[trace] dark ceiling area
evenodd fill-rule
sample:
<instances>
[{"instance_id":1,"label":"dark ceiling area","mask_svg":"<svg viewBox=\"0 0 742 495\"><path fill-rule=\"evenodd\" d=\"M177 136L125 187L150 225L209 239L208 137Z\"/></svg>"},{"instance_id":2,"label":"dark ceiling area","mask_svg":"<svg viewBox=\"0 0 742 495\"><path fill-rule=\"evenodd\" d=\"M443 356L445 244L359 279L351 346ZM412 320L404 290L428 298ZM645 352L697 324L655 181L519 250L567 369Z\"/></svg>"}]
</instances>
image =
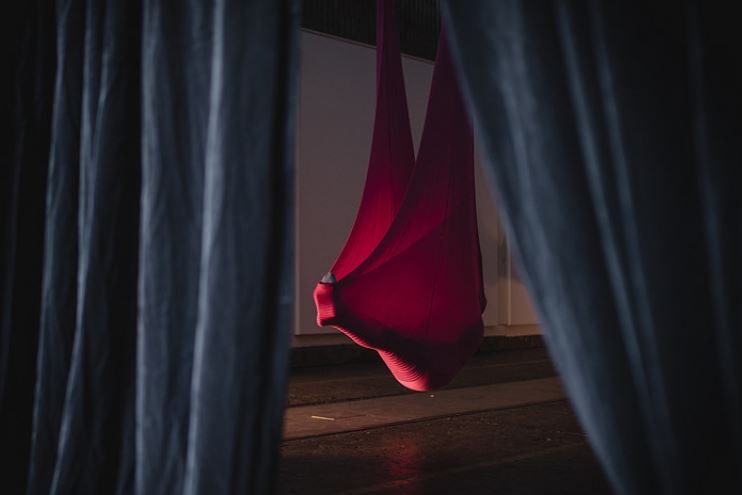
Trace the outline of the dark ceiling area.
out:
<instances>
[{"instance_id":1,"label":"dark ceiling area","mask_svg":"<svg viewBox=\"0 0 742 495\"><path fill-rule=\"evenodd\" d=\"M302 27L315 31L371 45L375 44L375 18L376 0L302 0ZM435 59L435 54L440 22L439 5L438 0L397 0L396 5L400 29L400 41L402 51L407 54L431 60Z\"/></svg>"}]
</instances>

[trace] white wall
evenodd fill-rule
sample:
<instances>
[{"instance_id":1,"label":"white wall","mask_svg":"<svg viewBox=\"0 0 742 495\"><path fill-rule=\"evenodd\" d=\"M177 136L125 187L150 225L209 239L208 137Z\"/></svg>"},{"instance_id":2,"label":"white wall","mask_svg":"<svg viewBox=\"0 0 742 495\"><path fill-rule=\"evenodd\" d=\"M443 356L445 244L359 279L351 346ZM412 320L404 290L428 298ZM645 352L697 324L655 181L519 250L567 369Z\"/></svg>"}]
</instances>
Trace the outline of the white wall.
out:
<instances>
[{"instance_id":1,"label":"white wall","mask_svg":"<svg viewBox=\"0 0 742 495\"><path fill-rule=\"evenodd\" d=\"M306 336L326 334L340 335L336 330L316 327L312 292L317 281L330 267L339 253L351 228L360 201L370 148L375 102L375 53L373 48L304 31L301 40L302 54L297 132L296 215L296 255L295 334L301 336L295 339L295 346L329 341ZM504 243L494 204L486 187L482 170L477 170L477 199L486 291L489 303L484 318L489 333L512 335L538 333L535 316L520 282L509 276L511 261ZM433 65L427 61L404 56L403 65L413 136L417 148L422 128ZM334 337L339 343L345 337Z\"/></svg>"}]
</instances>

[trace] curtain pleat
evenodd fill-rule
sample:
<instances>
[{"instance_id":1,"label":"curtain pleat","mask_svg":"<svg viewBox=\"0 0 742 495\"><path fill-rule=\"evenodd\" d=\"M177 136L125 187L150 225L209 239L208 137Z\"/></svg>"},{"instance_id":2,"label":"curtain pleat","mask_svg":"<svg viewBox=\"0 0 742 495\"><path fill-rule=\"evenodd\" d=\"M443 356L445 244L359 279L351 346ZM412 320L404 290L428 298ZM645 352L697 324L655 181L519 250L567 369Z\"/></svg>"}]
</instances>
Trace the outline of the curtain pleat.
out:
<instances>
[{"instance_id":1,"label":"curtain pleat","mask_svg":"<svg viewBox=\"0 0 742 495\"><path fill-rule=\"evenodd\" d=\"M137 374L137 488L139 493L163 494L182 493L188 444L194 336L198 313L199 276L204 204L204 182L213 43L213 20L214 2L191 2L176 17L169 13L181 9L182 1L145 0L143 41L142 202L139 280L139 306Z\"/></svg>"},{"instance_id":2,"label":"curtain pleat","mask_svg":"<svg viewBox=\"0 0 742 495\"><path fill-rule=\"evenodd\" d=\"M208 6L195 2L188 14L172 19L161 2L146 2L144 43L145 127L142 229L146 233L141 243L138 378L138 455L137 488L142 493L263 493L270 489L276 444L280 434L286 375L291 295L292 198L293 194L291 161L297 13L293 2L217 2Z\"/></svg>"},{"instance_id":3,"label":"curtain pleat","mask_svg":"<svg viewBox=\"0 0 742 495\"><path fill-rule=\"evenodd\" d=\"M74 336L57 445L57 456L49 493L131 493L133 484L134 438L134 375L137 309L136 305L140 164L140 10L137 2L85 2L80 133L78 202L76 215L78 253Z\"/></svg>"},{"instance_id":4,"label":"curtain pleat","mask_svg":"<svg viewBox=\"0 0 742 495\"><path fill-rule=\"evenodd\" d=\"M292 316L293 242L293 115L298 43L298 12L293 2L247 2L231 0L218 2L214 11L212 64L207 136L197 321L195 335L189 440L184 493L267 493L272 486L274 463L281 431L288 362L289 329Z\"/></svg>"},{"instance_id":5,"label":"curtain pleat","mask_svg":"<svg viewBox=\"0 0 742 495\"><path fill-rule=\"evenodd\" d=\"M85 14L83 1L73 0L57 4L56 52L58 68L54 83L54 105L52 117L52 138L49 160L41 301L41 310L33 423L29 469L28 494L40 494L49 493L57 456L57 446L76 324L78 261L78 227L80 136Z\"/></svg>"},{"instance_id":6,"label":"curtain pleat","mask_svg":"<svg viewBox=\"0 0 742 495\"><path fill-rule=\"evenodd\" d=\"M294 93L296 88L298 7L294 0L184 2L61 0L31 3L13 12L3 55L13 79L1 102L12 146L2 148L2 235L0 397L3 492L41 494L270 493L281 430L292 300Z\"/></svg>"},{"instance_id":7,"label":"curtain pleat","mask_svg":"<svg viewBox=\"0 0 742 495\"><path fill-rule=\"evenodd\" d=\"M739 143L732 136L740 137L740 59L732 50L741 40L723 6L690 1L681 4L576 2L446 1L443 11L470 108L481 135L484 153L513 247L543 323L547 344L596 453L618 493L704 493L742 490L740 444L740 359L742 347L739 297L742 271L739 260L742 210Z\"/></svg>"}]
</instances>

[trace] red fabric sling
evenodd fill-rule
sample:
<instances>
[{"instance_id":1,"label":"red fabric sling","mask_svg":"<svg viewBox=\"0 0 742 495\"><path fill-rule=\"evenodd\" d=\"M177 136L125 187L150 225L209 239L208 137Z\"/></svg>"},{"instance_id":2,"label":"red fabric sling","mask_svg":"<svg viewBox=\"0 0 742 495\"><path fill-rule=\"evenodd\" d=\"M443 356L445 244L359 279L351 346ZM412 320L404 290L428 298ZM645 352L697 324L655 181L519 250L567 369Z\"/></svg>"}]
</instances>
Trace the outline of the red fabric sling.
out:
<instances>
[{"instance_id":1,"label":"red fabric sling","mask_svg":"<svg viewBox=\"0 0 742 495\"><path fill-rule=\"evenodd\" d=\"M393 0L380 0L377 4L377 98L374 131L365 187L358 213L350 235L331 271L314 291L318 325L336 327L360 345L376 350L400 383L413 390L427 390L447 384L480 345L483 334L482 312L485 305L475 206L473 135L460 93L444 35L440 37L420 149L415 160L403 79L400 50Z\"/></svg>"}]
</instances>

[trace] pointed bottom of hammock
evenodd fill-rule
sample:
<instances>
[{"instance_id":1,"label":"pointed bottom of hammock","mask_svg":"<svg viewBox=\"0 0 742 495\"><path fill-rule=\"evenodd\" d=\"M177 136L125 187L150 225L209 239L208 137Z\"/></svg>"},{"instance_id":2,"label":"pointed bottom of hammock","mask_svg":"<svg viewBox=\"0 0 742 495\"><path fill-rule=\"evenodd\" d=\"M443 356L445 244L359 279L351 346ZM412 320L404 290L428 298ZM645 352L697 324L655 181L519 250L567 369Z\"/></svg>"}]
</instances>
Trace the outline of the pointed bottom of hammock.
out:
<instances>
[{"instance_id":1,"label":"pointed bottom of hammock","mask_svg":"<svg viewBox=\"0 0 742 495\"><path fill-rule=\"evenodd\" d=\"M405 387L414 391L429 391L443 387L448 384L477 350L480 346L483 338L483 327L480 323L468 329L458 343L432 345L428 344L422 344L418 346L411 345L405 355L400 353L377 349L377 352L397 381Z\"/></svg>"},{"instance_id":2,"label":"pointed bottom of hammock","mask_svg":"<svg viewBox=\"0 0 742 495\"><path fill-rule=\"evenodd\" d=\"M314 297L317 308L317 322L319 326L333 326L359 345L376 351L399 383L413 391L427 391L439 388L448 384L480 346L483 338L483 325L481 319L462 331L458 339L451 342L440 342L420 341L412 337L405 337L390 329L354 318L339 308L335 299L336 284L321 283L315 288Z\"/></svg>"}]
</instances>

